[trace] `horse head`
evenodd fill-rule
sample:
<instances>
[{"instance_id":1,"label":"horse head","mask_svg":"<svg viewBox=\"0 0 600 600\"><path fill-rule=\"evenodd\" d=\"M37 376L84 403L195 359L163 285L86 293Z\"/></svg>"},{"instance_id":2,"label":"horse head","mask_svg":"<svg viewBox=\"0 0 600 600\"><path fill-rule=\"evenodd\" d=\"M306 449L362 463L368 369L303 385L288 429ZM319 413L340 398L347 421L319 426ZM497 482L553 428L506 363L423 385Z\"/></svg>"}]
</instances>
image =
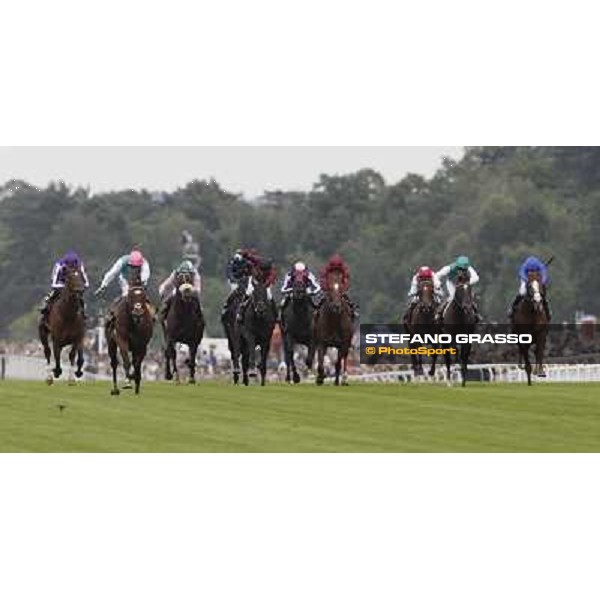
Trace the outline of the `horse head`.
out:
<instances>
[{"instance_id":1,"label":"horse head","mask_svg":"<svg viewBox=\"0 0 600 600\"><path fill-rule=\"evenodd\" d=\"M418 290L418 296L423 307L427 309L431 309L433 307L434 303L433 282L429 280L424 280L419 283Z\"/></svg>"},{"instance_id":2,"label":"horse head","mask_svg":"<svg viewBox=\"0 0 600 600\"><path fill-rule=\"evenodd\" d=\"M473 307L473 302L472 289L470 285L467 281L459 282L457 281L455 288L454 301L457 306L464 312L472 311Z\"/></svg>"},{"instance_id":3,"label":"horse head","mask_svg":"<svg viewBox=\"0 0 600 600\"><path fill-rule=\"evenodd\" d=\"M308 277L305 271L294 271L292 278L292 297L294 301L301 301L307 298Z\"/></svg>"},{"instance_id":4,"label":"horse head","mask_svg":"<svg viewBox=\"0 0 600 600\"><path fill-rule=\"evenodd\" d=\"M260 317L263 317L267 312L268 306L267 287L260 281L253 279L252 284L253 289L250 298L250 302L253 306L255 314Z\"/></svg>"},{"instance_id":5,"label":"horse head","mask_svg":"<svg viewBox=\"0 0 600 600\"><path fill-rule=\"evenodd\" d=\"M147 304L147 297L144 288L140 286L132 287L128 290L127 300L128 311L132 320L136 325L140 323L142 319L148 311Z\"/></svg>"},{"instance_id":6,"label":"horse head","mask_svg":"<svg viewBox=\"0 0 600 600\"><path fill-rule=\"evenodd\" d=\"M70 297L71 296L81 298L85 290L85 281L81 270L79 267L71 266L67 266L65 272L65 289Z\"/></svg>"},{"instance_id":7,"label":"horse head","mask_svg":"<svg viewBox=\"0 0 600 600\"><path fill-rule=\"evenodd\" d=\"M545 311L543 301L543 291L541 285L537 279L533 279L533 280L529 282L527 286L528 296L532 303L535 313L545 314Z\"/></svg>"},{"instance_id":8,"label":"horse head","mask_svg":"<svg viewBox=\"0 0 600 600\"><path fill-rule=\"evenodd\" d=\"M194 296L193 278L192 274L186 273L179 273L176 278L176 282L177 292L186 303L192 300Z\"/></svg>"}]
</instances>

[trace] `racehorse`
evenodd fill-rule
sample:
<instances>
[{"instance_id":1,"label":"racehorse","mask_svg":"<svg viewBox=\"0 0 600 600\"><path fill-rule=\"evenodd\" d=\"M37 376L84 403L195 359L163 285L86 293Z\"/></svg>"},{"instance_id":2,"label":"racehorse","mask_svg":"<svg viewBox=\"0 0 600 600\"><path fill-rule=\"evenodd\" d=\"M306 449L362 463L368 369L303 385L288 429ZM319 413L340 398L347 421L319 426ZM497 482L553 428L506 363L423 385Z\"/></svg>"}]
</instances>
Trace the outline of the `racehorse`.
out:
<instances>
[{"instance_id":1,"label":"racehorse","mask_svg":"<svg viewBox=\"0 0 600 600\"><path fill-rule=\"evenodd\" d=\"M228 345L231 357L233 376L234 384L239 384L240 366L240 322L238 316L241 305L244 299L244 293L245 285L240 284L231 294L227 303L226 308L221 317L221 321L228 341Z\"/></svg>"},{"instance_id":2,"label":"racehorse","mask_svg":"<svg viewBox=\"0 0 600 600\"><path fill-rule=\"evenodd\" d=\"M113 378L113 387L110 395L118 395L120 391L117 386L118 352L121 356L126 377L129 381L133 379L135 384L135 393L139 394L141 378L141 366L146 353L147 346L152 338L153 330L153 317L150 311L148 300L145 289L139 284L130 286L126 297L119 298L113 308L114 318L108 320L105 326L105 331ZM133 374L130 372L133 366Z\"/></svg>"},{"instance_id":3,"label":"racehorse","mask_svg":"<svg viewBox=\"0 0 600 600\"><path fill-rule=\"evenodd\" d=\"M314 347L318 356L318 362L316 384L323 385L325 376L323 363L325 351L329 347L336 347L338 352L336 363L335 385L340 385L340 372L342 372L342 385L347 385L347 359L351 344L354 327L351 310L344 298L344 292L340 278L337 273L331 273L331 279L324 294L324 298L316 312L313 321L313 333Z\"/></svg>"},{"instance_id":4,"label":"racehorse","mask_svg":"<svg viewBox=\"0 0 600 600\"><path fill-rule=\"evenodd\" d=\"M177 275L176 286L176 291L165 319L161 322L165 344L165 378L169 381L175 377L176 382L179 383L179 376L176 359L176 343L188 344L189 352L187 363L189 370L189 384L195 384L196 354L204 333L205 324L198 298L195 294L192 283L193 275L186 273Z\"/></svg>"},{"instance_id":5,"label":"racehorse","mask_svg":"<svg viewBox=\"0 0 600 600\"><path fill-rule=\"evenodd\" d=\"M513 333L522 334L528 334L532 336L532 344L519 342L518 346L519 356L519 365L524 364L527 377L528 385L532 385L531 378L532 372L539 377L546 377L543 363L546 341L549 325L544 303L544 286L535 279L527 283L527 293L515 308L513 316ZM529 352L531 345L535 345L535 353L536 363L533 369L530 361Z\"/></svg>"},{"instance_id":6,"label":"racehorse","mask_svg":"<svg viewBox=\"0 0 600 600\"><path fill-rule=\"evenodd\" d=\"M308 351L306 361L307 368L311 369L314 355L313 329L312 325L314 310L312 299L307 292L308 278L306 271L301 272L295 271L293 275L291 296L281 312L281 321L286 369L286 380L289 384L292 378L295 384L300 383L300 376L297 371L294 359L294 344L306 345Z\"/></svg>"},{"instance_id":7,"label":"racehorse","mask_svg":"<svg viewBox=\"0 0 600 600\"><path fill-rule=\"evenodd\" d=\"M249 377L256 377L256 348L260 346L260 358L259 369L261 377L261 385L265 385L267 362L271 339L277 319L277 315L272 303L267 294L267 285L253 276L252 283L253 290L249 297L241 308L239 337L240 341L240 350L242 362L242 374L244 386L249 384Z\"/></svg>"},{"instance_id":8,"label":"racehorse","mask_svg":"<svg viewBox=\"0 0 600 600\"><path fill-rule=\"evenodd\" d=\"M442 315L442 331L453 336L460 334L470 334L474 333L477 319L474 304L472 289L468 280L468 275L459 274L456 281L454 297L445 308ZM452 344L457 351L458 361L460 365L462 386L466 386L467 372L467 367L471 349L471 343ZM446 352L444 355L447 373L447 379L450 383L450 371L452 360L450 353Z\"/></svg>"},{"instance_id":9,"label":"racehorse","mask_svg":"<svg viewBox=\"0 0 600 600\"><path fill-rule=\"evenodd\" d=\"M84 362L83 355L83 346L85 330L85 321L83 313L83 295L85 288L84 279L80 269L67 265L65 275L65 285L60 291L59 297L52 303L46 321L41 321L38 330L48 367L46 382L50 385L53 383L53 377L59 378L62 373L60 361L61 352L64 347L70 345L69 359L70 365L68 380L70 385L75 384L75 377L80 378L83 374L82 367ZM54 370L50 365L50 360L53 353L55 361ZM74 363L77 356L77 370L73 373ZM49 336L52 341L52 352L49 343Z\"/></svg>"},{"instance_id":10,"label":"racehorse","mask_svg":"<svg viewBox=\"0 0 600 600\"><path fill-rule=\"evenodd\" d=\"M417 291L418 301L407 316L403 326L407 334L414 335L434 334L439 329L435 323L435 316L438 306L434 295L433 282L426 280L419 283ZM414 376L424 375L422 355L411 354L411 362ZM437 357L435 353L432 357L432 362L428 375L433 378L435 372ZM424 344L414 343L409 346L416 349Z\"/></svg>"}]
</instances>

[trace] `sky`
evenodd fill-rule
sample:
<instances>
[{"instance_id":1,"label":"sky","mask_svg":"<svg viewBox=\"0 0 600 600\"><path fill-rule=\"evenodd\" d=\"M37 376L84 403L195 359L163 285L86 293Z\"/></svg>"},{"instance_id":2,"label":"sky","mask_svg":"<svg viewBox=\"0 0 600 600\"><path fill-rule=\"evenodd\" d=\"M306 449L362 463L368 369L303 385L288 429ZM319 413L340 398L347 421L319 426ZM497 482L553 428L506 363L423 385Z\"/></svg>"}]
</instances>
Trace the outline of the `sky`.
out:
<instances>
[{"instance_id":1,"label":"sky","mask_svg":"<svg viewBox=\"0 0 600 600\"><path fill-rule=\"evenodd\" d=\"M243 194L247 199L259 196L266 190L309 190L323 172L329 175L349 173L365 168L372 168L381 173L388 183L395 183L410 172L431 176L440 165L442 156L460 158L464 148L453 146L421 147L163 147L99 147L0 147L0 184L12 179L21 179L39 187L44 187L51 181L63 181L69 185L89 187L93 193L126 189L142 189L171 191L195 179L215 179L226 191Z\"/></svg>"}]
</instances>

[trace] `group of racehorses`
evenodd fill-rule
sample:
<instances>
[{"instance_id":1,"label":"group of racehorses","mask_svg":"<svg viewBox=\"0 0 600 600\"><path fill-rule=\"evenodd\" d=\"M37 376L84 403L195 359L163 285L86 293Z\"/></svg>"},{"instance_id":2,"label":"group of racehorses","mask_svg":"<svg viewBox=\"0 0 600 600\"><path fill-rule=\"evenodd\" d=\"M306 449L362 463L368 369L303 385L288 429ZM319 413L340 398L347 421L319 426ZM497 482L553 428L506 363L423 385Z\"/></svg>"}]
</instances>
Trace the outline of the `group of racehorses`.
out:
<instances>
[{"instance_id":1,"label":"group of racehorses","mask_svg":"<svg viewBox=\"0 0 600 600\"><path fill-rule=\"evenodd\" d=\"M252 274L252 292L247 296L243 285L234 290L221 319L230 348L234 383L238 383L241 375L245 385L260 372L261 385L265 385L268 354L275 325L280 320L287 368L287 381L299 382L300 378L294 362L294 345L303 343L308 349L306 366L310 369L317 354L316 384L321 385L325 380L324 355L328 347L338 348L338 355L335 367L335 384L347 384L347 361L354 329L352 310L346 301L342 284L334 274L318 305L309 294L307 277L299 274L294 277L292 294L280 314L274 302L269 299L266 287L259 276ZM115 300L105 324L105 333L112 372L112 395L118 395L117 372L120 354L126 377L126 388L134 385L136 395L140 390L142 363L153 334L155 315L144 287L139 280L130 282L127 295ZM75 267L67 267L64 284L58 298L51 306L46 320L40 322L39 333L48 366L47 383L61 376L61 350L69 345L69 384L82 376L85 323L82 299L85 287L81 271ZM204 333L205 324L201 309L187 274L179 274L175 294L165 318L161 319L164 341L165 379L178 381L176 345L182 343L188 346L189 383L195 383L196 354ZM256 358L257 348L260 353L257 369ZM53 354L55 367L50 366Z\"/></svg>"},{"instance_id":2,"label":"group of racehorses","mask_svg":"<svg viewBox=\"0 0 600 600\"><path fill-rule=\"evenodd\" d=\"M436 300L432 281L428 280L421 282L418 287L418 301L404 321L404 327L408 334L447 333L453 336L461 334L473 334L477 324L477 319L472 288L466 275L459 274L455 284L456 289L453 297L441 311ZM531 335L531 343L518 343L519 365L525 369L529 386L533 373L541 378L545 376L543 361L549 322L544 305L544 290L542 284L534 278L527 283L527 290L525 295L516 306L512 318L511 328L514 333ZM461 380L463 387L467 380L467 367L471 350L471 343L457 344L457 354L456 359L460 366ZM418 376L424 374L422 354L411 354L413 373ZM452 360L452 354L445 353L444 358L449 382ZM436 367L437 354L433 354L428 376L434 376ZM535 366L531 365L530 350L533 346L535 357Z\"/></svg>"}]
</instances>

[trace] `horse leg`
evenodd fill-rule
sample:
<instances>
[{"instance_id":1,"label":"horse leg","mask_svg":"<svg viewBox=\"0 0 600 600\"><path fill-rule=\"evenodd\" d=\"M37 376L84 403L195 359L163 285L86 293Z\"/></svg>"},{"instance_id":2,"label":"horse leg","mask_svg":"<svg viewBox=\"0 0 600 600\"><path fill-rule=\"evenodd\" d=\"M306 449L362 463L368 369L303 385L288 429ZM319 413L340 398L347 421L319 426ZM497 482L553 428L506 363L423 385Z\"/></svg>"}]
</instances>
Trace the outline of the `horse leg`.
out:
<instances>
[{"instance_id":1,"label":"horse leg","mask_svg":"<svg viewBox=\"0 0 600 600\"><path fill-rule=\"evenodd\" d=\"M248 372L249 366L249 354L248 349L245 343L242 345L241 352L242 374L242 379L245 386L249 386L249 376Z\"/></svg>"},{"instance_id":2,"label":"horse leg","mask_svg":"<svg viewBox=\"0 0 600 600\"><path fill-rule=\"evenodd\" d=\"M342 358L342 352L341 348L337 348L337 356L335 366L335 376L334 385L339 386L340 384L340 377Z\"/></svg>"},{"instance_id":3,"label":"horse leg","mask_svg":"<svg viewBox=\"0 0 600 600\"><path fill-rule=\"evenodd\" d=\"M189 344L189 378L188 383L192 385L196 383L195 375L197 350L198 346L196 342L192 344Z\"/></svg>"},{"instance_id":4,"label":"horse leg","mask_svg":"<svg viewBox=\"0 0 600 600\"><path fill-rule=\"evenodd\" d=\"M466 387L467 375L468 370L467 367L471 348L470 344L465 344L461 346L461 369L462 387Z\"/></svg>"},{"instance_id":5,"label":"horse leg","mask_svg":"<svg viewBox=\"0 0 600 600\"><path fill-rule=\"evenodd\" d=\"M55 367L53 373L56 378L60 377L62 373L60 362L60 357L62 348L59 342L53 339L53 351L55 362Z\"/></svg>"},{"instance_id":6,"label":"horse leg","mask_svg":"<svg viewBox=\"0 0 600 600\"><path fill-rule=\"evenodd\" d=\"M325 349L323 344L317 344L317 362L318 360L317 371L316 384L321 386L324 382L325 376L323 362L324 364L324 353Z\"/></svg>"},{"instance_id":7,"label":"horse leg","mask_svg":"<svg viewBox=\"0 0 600 600\"><path fill-rule=\"evenodd\" d=\"M170 363L171 359L171 342L166 337L167 341L165 345L164 351L165 367L165 380L170 381L173 379L173 375L171 369Z\"/></svg>"},{"instance_id":8,"label":"horse leg","mask_svg":"<svg viewBox=\"0 0 600 600\"><path fill-rule=\"evenodd\" d=\"M286 365L286 382L291 384L291 371L293 360L293 343L289 338L292 336L286 332L283 337L284 352L284 356Z\"/></svg>"},{"instance_id":9,"label":"horse leg","mask_svg":"<svg viewBox=\"0 0 600 600\"><path fill-rule=\"evenodd\" d=\"M111 395L119 395L120 391L117 384L118 353L118 349L116 343L110 340L108 342L108 352L110 357L110 361L112 372L113 387L111 391Z\"/></svg>"},{"instance_id":10,"label":"horse leg","mask_svg":"<svg viewBox=\"0 0 600 600\"><path fill-rule=\"evenodd\" d=\"M537 377L546 378L546 373L545 368L543 362L545 346L545 335L539 335L536 341L536 349L535 353L536 357Z\"/></svg>"},{"instance_id":11,"label":"horse leg","mask_svg":"<svg viewBox=\"0 0 600 600\"><path fill-rule=\"evenodd\" d=\"M77 347L74 343L70 349L68 357L70 365L69 364L68 381L68 385L75 385L75 377L74 373L75 361L77 353Z\"/></svg>"},{"instance_id":12,"label":"horse leg","mask_svg":"<svg viewBox=\"0 0 600 600\"><path fill-rule=\"evenodd\" d=\"M260 345L261 351L261 361L260 368L261 382L261 386L264 386L266 383L267 359L270 345L266 340Z\"/></svg>"},{"instance_id":13,"label":"horse leg","mask_svg":"<svg viewBox=\"0 0 600 600\"><path fill-rule=\"evenodd\" d=\"M446 370L447 385L450 386L452 385L451 378L451 355L448 351L444 355Z\"/></svg>"},{"instance_id":14,"label":"horse leg","mask_svg":"<svg viewBox=\"0 0 600 600\"><path fill-rule=\"evenodd\" d=\"M135 352L133 358L134 380L135 384L135 394L138 395L140 391L141 377L141 367L146 351L144 347Z\"/></svg>"},{"instance_id":15,"label":"horse leg","mask_svg":"<svg viewBox=\"0 0 600 600\"><path fill-rule=\"evenodd\" d=\"M84 363L83 349L82 342L80 342L77 349L77 369L75 372L75 376L79 379L83 376L83 372L82 368Z\"/></svg>"},{"instance_id":16,"label":"horse leg","mask_svg":"<svg viewBox=\"0 0 600 600\"><path fill-rule=\"evenodd\" d=\"M432 361L430 369L428 375L429 373L429 377L433 377L435 376L435 372L437 360L437 354L433 354L432 357Z\"/></svg>"},{"instance_id":17,"label":"horse leg","mask_svg":"<svg viewBox=\"0 0 600 600\"><path fill-rule=\"evenodd\" d=\"M131 369L131 361L129 353L129 345L127 341L121 340L117 342L118 347L123 363L123 367L125 374L126 381L122 388L126 389L131 389L131 382L132 378Z\"/></svg>"},{"instance_id":18,"label":"horse leg","mask_svg":"<svg viewBox=\"0 0 600 600\"><path fill-rule=\"evenodd\" d=\"M256 360L256 341L255 336L251 333L246 334L246 346L248 365L248 377L257 377Z\"/></svg>"},{"instance_id":19,"label":"horse leg","mask_svg":"<svg viewBox=\"0 0 600 600\"><path fill-rule=\"evenodd\" d=\"M171 355L173 375L174 380L176 385L180 385L180 379L177 366L177 356L176 343L172 341L171 348Z\"/></svg>"},{"instance_id":20,"label":"horse leg","mask_svg":"<svg viewBox=\"0 0 600 600\"><path fill-rule=\"evenodd\" d=\"M532 373L532 368L531 363L529 357L529 345L519 344L519 362L523 364L526 372L528 386L532 385L531 377Z\"/></svg>"},{"instance_id":21,"label":"horse leg","mask_svg":"<svg viewBox=\"0 0 600 600\"><path fill-rule=\"evenodd\" d=\"M51 386L53 382L53 376L52 369L50 365L51 357L51 350L49 344L48 337L48 331L45 326L40 324L39 329L39 336L43 347L44 355L46 360L47 366L47 370L46 383Z\"/></svg>"},{"instance_id":22,"label":"horse leg","mask_svg":"<svg viewBox=\"0 0 600 600\"><path fill-rule=\"evenodd\" d=\"M348 386L347 365L349 349L349 346L346 346L342 352L342 377L341 382L342 386Z\"/></svg>"}]
</instances>

